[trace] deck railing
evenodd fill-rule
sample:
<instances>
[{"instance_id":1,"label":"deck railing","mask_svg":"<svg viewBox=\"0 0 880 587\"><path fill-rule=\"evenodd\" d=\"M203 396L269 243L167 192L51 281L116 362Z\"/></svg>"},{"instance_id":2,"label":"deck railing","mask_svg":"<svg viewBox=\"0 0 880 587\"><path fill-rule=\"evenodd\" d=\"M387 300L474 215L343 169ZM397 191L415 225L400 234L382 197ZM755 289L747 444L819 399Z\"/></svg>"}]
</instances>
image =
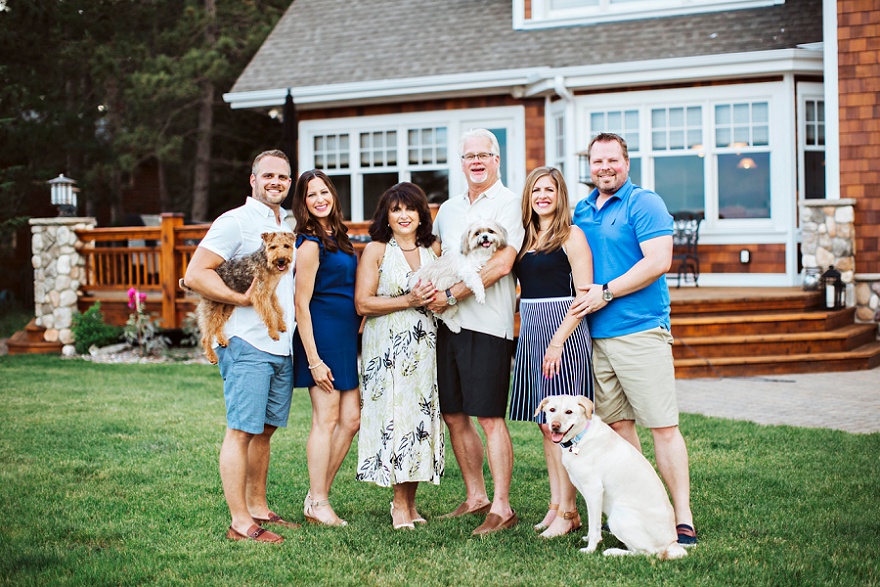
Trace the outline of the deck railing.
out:
<instances>
[{"instance_id":1,"label":"deck railing","mask_svg":"<svg viewBox=\"0 0 880 587\"><path fill-rule=\"evenodd\" d=\"M197 298L179 289L178 281L183 276L200 240L206 235L209 225L185 225L181 214L167 213L161 215L160 227L99 228L75 231L81 246L79 252L85 259L86 277L81 287L89 304L99 300L106 306L128 301L121 293L133 287L148 295L148 308L161 308L159 315L165 328L178 328L183 318L195 305ZM350 236L367 234L368 222L348 222ZM359 254L366 244L363 240L354 240L355 249Z\"/></svg>"}]
</instances>

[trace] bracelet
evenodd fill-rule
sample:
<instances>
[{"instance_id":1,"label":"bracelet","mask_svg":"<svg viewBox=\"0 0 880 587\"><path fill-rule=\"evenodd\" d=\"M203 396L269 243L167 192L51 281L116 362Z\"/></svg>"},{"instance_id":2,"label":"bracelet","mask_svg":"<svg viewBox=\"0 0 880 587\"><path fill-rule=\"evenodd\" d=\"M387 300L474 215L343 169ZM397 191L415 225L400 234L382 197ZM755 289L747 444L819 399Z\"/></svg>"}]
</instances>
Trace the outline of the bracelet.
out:
<instances>
[{"instance_id":1,"label":"bracelet","mask_svg":"<svg viewBox=\"0 0 880 587\"><path fill-rule=\"evenodd\" d=\"M551 342L550 341L549 346L557 348L564 348L564 344L560 344L558 345Z\"/></svg>"},{"instance_id":2,"label":"bracelet","mask_svg":"<svg viewBox=\"0 0 880 587\"><path fill-rule=\"evenodd\" d=\"M314 365L309 365L307 369L312 370L324 364L324 362L325 361L321 360L319 362Z\"/></svg>"}]
</instances>

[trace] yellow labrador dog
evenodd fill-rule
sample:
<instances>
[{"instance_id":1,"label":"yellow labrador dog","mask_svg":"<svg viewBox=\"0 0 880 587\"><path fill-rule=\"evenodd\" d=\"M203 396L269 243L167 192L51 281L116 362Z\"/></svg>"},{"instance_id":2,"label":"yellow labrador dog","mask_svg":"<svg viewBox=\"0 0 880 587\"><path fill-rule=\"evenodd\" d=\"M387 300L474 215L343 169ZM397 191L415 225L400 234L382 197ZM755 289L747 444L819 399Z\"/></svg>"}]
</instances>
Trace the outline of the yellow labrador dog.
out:
<instances>
[{"instance_id":1,"label":"yellow labrador dog","mask_svg":"<svg viewBox=\"0 0 880 587\"><path fill-rule=\"evenodd\" d=\"M657 556L662 559L680 558L687 554L685 549L677 543L674 512L664 486L653 468L640 452L594 415L592 402L584 396L560 395L546 398L539 405L536 415L543 411L554 442L560 445L562 452L562 461L573 483L585 498L588 514L588 535L583 538L589 543L581 552L593 553L601 539L601 517L605 511L610 531L627 546L628 550L614 548L606 549L604 555L644 554Z\"/></svg>"}]
</instances>

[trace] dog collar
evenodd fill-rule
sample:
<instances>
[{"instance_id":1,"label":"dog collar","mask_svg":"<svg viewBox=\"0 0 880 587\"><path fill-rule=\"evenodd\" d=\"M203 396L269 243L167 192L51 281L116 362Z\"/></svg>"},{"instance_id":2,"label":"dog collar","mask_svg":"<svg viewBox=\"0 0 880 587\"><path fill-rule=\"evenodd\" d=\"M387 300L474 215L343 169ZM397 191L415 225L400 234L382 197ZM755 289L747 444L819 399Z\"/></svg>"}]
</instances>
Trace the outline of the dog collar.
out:
<instances>
[{"instance_id":1,"label":"dog collar","mask_svg":"<svg viewBox=\"0 0 880 587\"><path fill-rule=\"evenodd\" d=\"M569 449L573 446L578 444L579 442L585 435L589 429L591 423L588 421L583 431L582 431L575 437L569 441L560 443L560 446L564 448L569 448Z\"/></svg>"}]
</instances>

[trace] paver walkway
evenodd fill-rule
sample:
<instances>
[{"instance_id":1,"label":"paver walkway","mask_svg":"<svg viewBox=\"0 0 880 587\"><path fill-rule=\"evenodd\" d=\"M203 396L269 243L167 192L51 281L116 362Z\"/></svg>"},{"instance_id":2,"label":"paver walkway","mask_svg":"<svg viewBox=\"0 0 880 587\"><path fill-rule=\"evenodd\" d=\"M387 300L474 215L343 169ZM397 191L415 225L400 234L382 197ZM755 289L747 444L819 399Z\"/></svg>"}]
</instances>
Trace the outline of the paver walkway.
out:
<instances>
[{"instance_id":1,"label":"paver walkway","mask_svg":"<svg viewBox=\"0 0 880 587\"><path fill-rule=\"evenodd\" d=\"M873 370L808 374L792 374L712 379L678 379L676 383L679 406L682 412L750 421L762 424L784 424L796 426L829 428L855 433L869 433L880 432L880 367Z\"/></svg>"}]
</instances>

